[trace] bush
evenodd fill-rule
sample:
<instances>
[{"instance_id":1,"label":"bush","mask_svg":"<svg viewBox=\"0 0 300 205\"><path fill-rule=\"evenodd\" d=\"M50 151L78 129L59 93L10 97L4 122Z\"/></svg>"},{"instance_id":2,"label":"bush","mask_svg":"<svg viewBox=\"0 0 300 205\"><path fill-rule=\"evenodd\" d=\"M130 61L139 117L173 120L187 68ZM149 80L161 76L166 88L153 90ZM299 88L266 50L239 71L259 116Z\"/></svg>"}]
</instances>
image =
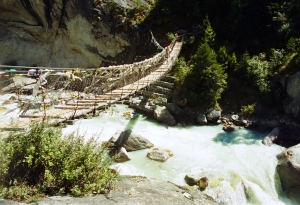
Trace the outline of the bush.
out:
<instances>
[{"instance_id":1,"label":"bush","mask_svg":"<svg viewBox=\"0 0 300 205\"><path fill-rule=\"evenodd\" d=\"M254 103L255 104L251 104L244 106L242 106L241 110L242 114L246 116L250 116L254 113L256 104Z\"/></svg>"},{"instance_id":2,"label":"bush","mask_svg":"<svg viewBox=\"0 0 300 205\"><path fill-rule=\"evenodd\" d=\"M258 90L261 93L266 93L270 92L270 90L269 79L272 73L271 64L270 62L266 60L266 55L265 53L261 53L258 55L250 57L248 53L244 53L238 67L237 73L239 73L241 77Z\"/></svg>"},{"instance_id":3,"label":"bush","mask_svg":"<svg viewBox=\"0 0 300 205\"><path fill-rule=\"evenodd\" d=\"M110 170L109 167L113 160L108 155L108 148L100 144L99 139L95 136L87 140L75 133L70 134L62 138L62 132L61 128L50 127L47 122L41 122L39 123L33 123L30 130L26 132L11 132L8 138L0 140L0 188L2 188L2 197L15 200L28 200L31 196L47 194L47 195L60 194L70 194L74 196L82 196L91 192L104 193L112 186L114 181L117 177L117 173Z\"/></svg>"},{"instance_id":4,"label":"bush","mask_svg":"<svg viewBox=\"0 0 300 205\"><path fill-rule=\"evenodd\" d=\"M181 58L177 58L173 67L174 70L174 74L177 79L180 83L183 83L185 78L187 75L190 69L189 68L187 65L186 61L185 61L184 57L179 57Z\"/></svg>"}]
</instances>

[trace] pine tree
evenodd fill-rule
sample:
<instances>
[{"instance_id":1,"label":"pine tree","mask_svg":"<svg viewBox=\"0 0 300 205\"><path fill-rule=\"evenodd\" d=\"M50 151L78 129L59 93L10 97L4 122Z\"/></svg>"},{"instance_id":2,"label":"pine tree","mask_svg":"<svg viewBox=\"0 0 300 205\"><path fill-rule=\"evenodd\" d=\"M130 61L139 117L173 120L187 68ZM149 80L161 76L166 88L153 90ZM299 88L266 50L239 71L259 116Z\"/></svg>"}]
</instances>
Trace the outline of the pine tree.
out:
<instances>
[{"instance_id":1,"label":"pine tree","mask_svg":"<svg viewBox=\"0 0 300 205\"><path fill-rule=\"evenodd\" d=\"M217 101L221 96L221 94L227 85L226 78L227 80L227 75L224 71L224 69L217 61L217 56L215 51L204 41L199 47L196 53L193 57L191 63L191 70L189 74L185 80L185 85L187 89L187 97L191 104L196 105L200 105L209 108L210 106L214 106Z\"/></svg>"},{"instance_id":2,"label":"pine tree","mask_svg":"<svg viewBox=\"0 0 300 205\"><path fill-rule=\"evenodd\" d=\"M215 44L215 39L216 35L212 27L211 26L208 16L206 14L205 20L204 18L203 23L205 28L204 35L203 39L202 39L204 43L206 43L212 48L214 48Z\"/></svg>"}]
</instances>

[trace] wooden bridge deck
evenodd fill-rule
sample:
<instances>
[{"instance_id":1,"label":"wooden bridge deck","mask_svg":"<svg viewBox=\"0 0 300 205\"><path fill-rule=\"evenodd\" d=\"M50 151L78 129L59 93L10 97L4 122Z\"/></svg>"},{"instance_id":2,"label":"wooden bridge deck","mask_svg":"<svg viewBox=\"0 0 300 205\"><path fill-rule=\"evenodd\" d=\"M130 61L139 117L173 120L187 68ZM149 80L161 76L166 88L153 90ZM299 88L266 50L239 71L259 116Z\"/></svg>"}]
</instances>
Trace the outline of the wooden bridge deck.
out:
<instances>
[{"instance_id":1,"label":"wooden bridge deck","mask_svg":"<svg viewBox=\"0 0 300 205\"><path fill-rule=\"evenodd\" d=\"M25 128L29 126L31 121L38 121L42 118L46 117L50 119L50 123L55 123L64 122L70 120L74 118L78 118L102 109L110 105L128 97L138 91L144 88L150 84L156 81L168 72L172 67L180 52L182 46L182 42L176 42L172 50L169 55L169 58L165 60L163 64L156 70L152 72L148 75L131 84L125 86L108 92L95 98L79 100L75 103L67 102L66 105L58 105L53 107L48 110L38 112L32 115L20 115L19 118L14 120L15 126L19 129ZM9 130L14 129L10 124L11 119L0 119L0 130Z\"/></svg>"}]
</instances>

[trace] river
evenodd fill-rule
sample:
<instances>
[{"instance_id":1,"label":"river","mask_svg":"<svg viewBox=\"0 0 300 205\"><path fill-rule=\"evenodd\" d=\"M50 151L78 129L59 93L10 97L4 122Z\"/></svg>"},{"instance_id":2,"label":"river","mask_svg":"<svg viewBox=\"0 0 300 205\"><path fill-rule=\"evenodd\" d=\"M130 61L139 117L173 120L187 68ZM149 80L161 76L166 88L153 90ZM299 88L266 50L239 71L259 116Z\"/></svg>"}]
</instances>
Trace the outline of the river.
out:
<instances>
[{"instance_id":1,"label":"river","mask_svg":"<svg viewBox=\"0 0 300 205\"><path fill-rule=\"evenodd\" d=\"M88 137L94 134L98 134L102 140L107 140L117 132L127 129L132 129L132 131L141 135L151 141L157 148L168 149L175 155L165 162L159 162L148 159L146 155L149 149L131 152L129 154L131 160L124 163L118 163L113 166L117 167L122 175L142 175L151 178L156 178L173 182L181 185L185 185L184 178L186 174L201 174L208 177L211 183L212 182L227 178L233 173L241 177L248 188L248 197L244 204L289 204L289 200L286 199L280 188L280 181L276 172L276 166L277 162L276 155L285 149L276 145L268 147L260 142L267 133L260 133L244 129L229 133L224 132L221 125L212 126L190 126L184 127L180 125L173 127L168 127L150 120L141 115L135 114L133 116L132 110L123 105L116 105L103 112L100 116L91 119L79 120L73 125L64 129L64 134L76 131ZM134 118L126 118L130 113Z\"/></svg>"}]
</instances>

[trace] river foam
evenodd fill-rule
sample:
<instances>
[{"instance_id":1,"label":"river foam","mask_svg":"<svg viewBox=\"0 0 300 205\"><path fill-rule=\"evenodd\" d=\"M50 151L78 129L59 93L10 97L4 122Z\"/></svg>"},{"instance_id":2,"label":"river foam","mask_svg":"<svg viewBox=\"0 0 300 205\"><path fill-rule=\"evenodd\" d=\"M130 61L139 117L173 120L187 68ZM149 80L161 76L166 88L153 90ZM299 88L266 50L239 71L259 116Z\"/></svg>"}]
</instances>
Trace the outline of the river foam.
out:
<instances>
[{"instance_id":1,"label":"river foam","mask_svg":"<svg viewBox=\"0 0 300 205\"><path fill-rule=\"evenodd\" d=\"M260 133L243 129L231 133L227 133L222 130L222 126L190 126L184 127L180 125L173 127L169 127L165 125L154 122L141 115L133 115L133 111L122 105L115 105L99 116L92 119L77 121L74 126L69 126L64 130L64 134L73 131L78 131L88 137L95 133L99 134L102 140L107 140L117 132L130 129L151 141L158 148L172 150L174 156L162 163L148 159L146 156L150 149L128 152L131 159L129 162L115 164L122 175L141 175L173 182L181 185L185 185L184 178L186 174L196 174L206 176L212 181L229 178L233 174L240 176L249 189L249 195L247 204L289 204L281 192L280 181L276 172L276 166L277 162L276 155L285 148L275 145L268 147L260 142L267 133ZM124 118L129 114L134 117L130 119Z\"/></svg>"}]
</instances>

